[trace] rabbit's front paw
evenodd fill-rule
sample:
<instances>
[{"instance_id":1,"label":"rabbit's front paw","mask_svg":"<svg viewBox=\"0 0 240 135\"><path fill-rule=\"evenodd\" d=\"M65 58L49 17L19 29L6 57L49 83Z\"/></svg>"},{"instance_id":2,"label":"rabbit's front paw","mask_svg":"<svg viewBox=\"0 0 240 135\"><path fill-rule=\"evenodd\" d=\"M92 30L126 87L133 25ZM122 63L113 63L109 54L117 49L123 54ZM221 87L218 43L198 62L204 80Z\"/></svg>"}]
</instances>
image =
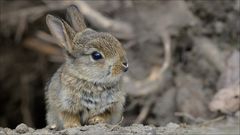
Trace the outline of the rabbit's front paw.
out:
<instances>
[{"instance_id":1,"label":"rabbit's front paw","mask_svg":"<svg viewBox=\"0 0 240 135\"><path fill-rule=\"evenodd\" d=\"M100 123L106 123L106 119L103 117L99 116L95 116L93 117L88 120L88 124L92 125Z\"/></svg>"}]
</instances>

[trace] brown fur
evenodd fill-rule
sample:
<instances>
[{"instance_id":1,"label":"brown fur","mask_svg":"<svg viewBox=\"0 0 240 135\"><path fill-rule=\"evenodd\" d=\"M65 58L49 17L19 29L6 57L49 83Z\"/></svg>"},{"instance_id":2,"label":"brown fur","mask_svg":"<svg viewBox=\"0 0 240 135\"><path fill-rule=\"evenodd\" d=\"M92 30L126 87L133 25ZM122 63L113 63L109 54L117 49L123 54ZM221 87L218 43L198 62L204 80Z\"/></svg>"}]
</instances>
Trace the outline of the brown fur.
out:
<instances>
[{"instance_id":1,"label":"brown fur","mask_svg":"<svg viewBox=\"0 0 240 135\"><path fill-rule=\"evenodd\" d=\"M58 39L60 47L63 47L66 53L66 61L53 76L46 88L47 117L47 121L50 126L55 125L55 127L59 129L78 126L85 124L93 124L106 122L109 123L116 123L120 120L125 100L125 93L119 89L119 82L123 72L127 66L122 63L127 63L126 53L118 40L110 34L101 32L97 32L86 27L84 21L76 7L72 6L67 10L68 17L72 27L65 21L50 15L47 16L47 23L51 33ZM96 51L103 55L103 59L97 60L92 59L91 54Z\"/></svg>"}]
</instances>

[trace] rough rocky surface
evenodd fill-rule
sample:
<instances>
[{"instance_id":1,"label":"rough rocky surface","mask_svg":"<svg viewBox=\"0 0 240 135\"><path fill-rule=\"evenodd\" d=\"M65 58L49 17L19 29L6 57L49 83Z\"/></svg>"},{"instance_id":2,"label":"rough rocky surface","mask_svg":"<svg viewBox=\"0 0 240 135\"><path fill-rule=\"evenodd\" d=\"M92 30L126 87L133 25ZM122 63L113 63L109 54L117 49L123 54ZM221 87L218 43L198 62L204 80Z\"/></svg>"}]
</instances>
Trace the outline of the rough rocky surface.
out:
<instances>
[{"instance_id":1,"label":"rough rocky surface","mask_svg":"<svg viewBox=\"0 0 240 135\"><path fill-rule=\"evenodd\" d=\"M89 126L85 126L74 128L65 129L60 131L51 130L47 128L39 129L35 130L23 124L18 125L15 129L4 128L0 128L0 135L8 134L12 134L16 135L20 134L29 135L37 135L41 134L41 135L45 134L52 135L79 135L77 134L86 135L127 135L125 134L132 135L174 135L180 135L207 134L222 134L235 135L239 134L240 131L237 125L230 125L222 127L221 126L215 127L203 125L194 126L180 125L174 123L170 123L163 127L145 126L141 124L135 124L131 126L125 127L101 124Z\"/></svg>"},{"instance_id":2,"label":"rough rocky surface","mask_svg":"<svg viewBox=\"0 0 240 135\"><path fill-rule=\"evenodd\" d=\"M131 80L123 85L127 93L127 98L124 113L124 121L120 124L124 127L117 127L110 131L111 127L103 125L89 126L59 131L45 129L46 123L45 119L46 109L44 98L44 87L52 75L63 61L60 58L61 50L51 41L42 35L49 33L46 25L45 18L46 14L52 14L64 18L65 16L65 9L49 9L51 0L0 0L0 114L0 134L75 134L128 134L193 134L216 133L213 135L224 134L240 134L238 129L239 123L233 125L232 120L239 120L240 112L239 108L226 112L226 107L231 107L238 106L239 95L232 94L231 85L234 81L239 84L239 52L240 44L239 40L240 30L239 20L240 12L240 0L139 0L127 0L123 1L113 0L96 0L89 2L90 6L109 19L117 21L122 21L133 27L135 38L131 39L119 39L127 51L129 62L129 72L125 75ZM157 69L161 69L165 58L164 43L163 35L167 33L170 35L171 45L171 58L169 67L166 72L159 81L152 81ZM235 117L230 120L231 124L213 120L223 116L218 111L231 115L235 113ZM228 88L227 93L220 94L221 98L217 98L214 104L215 109L209 108L209 102L215 101L214 96L223 89ZM94 27L93 23L85 15L87 25L91 28L102 31L101 27ZM134 123L141 123L145 125L156 125L151 128L147 126L136 125L130 126ZM169 122L180 123L185 123L190 126L171 124L166 126ZM42 10L47 10L36 15L36 8ZM134 84L145 84L136 88ZM41 50L37 47L44 47L48 49ZM53 4L58 8L59 2ZM150 91L149 88L156 89ZM213 125L208 125L213 121ZM6 126L11 129L5 129ZM150 79L151 83L147 83Z\"/></svg>"}]
</instances>

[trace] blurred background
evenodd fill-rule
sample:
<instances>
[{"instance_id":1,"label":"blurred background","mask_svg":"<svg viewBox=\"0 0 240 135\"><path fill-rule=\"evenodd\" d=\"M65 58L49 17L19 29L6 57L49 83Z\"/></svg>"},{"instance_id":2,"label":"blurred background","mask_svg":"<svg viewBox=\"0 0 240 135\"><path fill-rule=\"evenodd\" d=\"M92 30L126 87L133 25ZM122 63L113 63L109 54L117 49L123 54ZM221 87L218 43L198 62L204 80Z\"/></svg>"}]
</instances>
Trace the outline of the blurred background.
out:
<instances>
[{"instance_id":1,"label":"blurred background","mask_svg":"<svg viewBox=\"0 0 240 135\"><path fill-rule=\"evenodd\" d=\"M240 0L128 0L120 1L94 0L90 1L52 0L0 0L0 126L14 128L21 123L25 123L29 126L40 128L46 126L45 115L44 87L52 75L64 61L64 57L54 38L50 35L45 22L45 16L49 13L64 18L67 7L72 4L76 5L82 13L88 26L93 29L100 31L108 31L119 39L127 51L129 62L129 72L123 77L123 88L127 93L127 98L122 125L126 126L135 123L139 123L162 126L170 122L193 124L206 123L210 121L218 122L228 119L239 119L240 93L239 87L240 79L239 66L240 56L239 52L240 46L240 21Z\"/></svg>"}]
</instances>

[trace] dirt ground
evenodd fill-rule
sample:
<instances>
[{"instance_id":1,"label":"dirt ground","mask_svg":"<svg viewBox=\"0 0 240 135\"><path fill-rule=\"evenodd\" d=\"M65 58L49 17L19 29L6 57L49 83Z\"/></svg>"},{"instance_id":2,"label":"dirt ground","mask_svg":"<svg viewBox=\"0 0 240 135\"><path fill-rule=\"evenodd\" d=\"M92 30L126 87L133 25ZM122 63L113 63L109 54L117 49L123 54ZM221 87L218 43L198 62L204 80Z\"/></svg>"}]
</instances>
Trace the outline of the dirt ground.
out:
<instances>
[{"instance_id":1,"label":"dirt ground","mask_svg":"<svg viewBox=\"0 0 240 135\"><path fill-rule=\"evenodd\" d=\"M90 135L131 135L135 134L140 135L173 135L171 134L178 135L188 135L199 134L228 135L235 135L239 134L240 130L239 129L236 125L220 127L202 126L189 126L179 125L175 123L170 123L165 126L159 127L149 126L145 126L141 124L134 124L130 126L125 127L102 124L101 124L89 126L84 126L75 128L71 128L59 131L51 130L50 130L46 128L34 130L33 128L28 127L24 124L21 124L16 127L16 129L12 130L7 128L1 129L0 127L0 134L12 134L37 135L41 134L56 135L54 134L63 135L74 135L72 134Z\"/></svg>"},{"instance_id":2,"label":"dirt ground","mask_svg":"<svg viewBox=\"0 0 240 135\"><path fill-rule=\"evenodd\" d=\"M73 134L77 133L90 134L177 134L204 134L209 133L218 134L239 134L240 87L240 67L239 63L240 55L240 5L239 0L172 0L166 1L148 0L107 1L103 0L99 1L86 2L90 7L106 18L112 20L114 26L108 29L91 19L88 13L84 14L88 26L99 31L108 31L117 37L123 45L127 52L129 61L129 71L123 78L123 89L128 94L124 112L124 119L121 125L112 129L110 125L103 125L87 126L57 131L46 129L45 114L44 87L52 75L64 61L62 53L55 40L50 37L45 22L45 15L49 13L65 18L65 8L64 1L57 3L44 0L38 1L28 0L14 1L0 0L0 7L0 113L0 133L21 134ZM19 123L24 123L30 127L24 125Z\"/></svg>"}]
</instances>

